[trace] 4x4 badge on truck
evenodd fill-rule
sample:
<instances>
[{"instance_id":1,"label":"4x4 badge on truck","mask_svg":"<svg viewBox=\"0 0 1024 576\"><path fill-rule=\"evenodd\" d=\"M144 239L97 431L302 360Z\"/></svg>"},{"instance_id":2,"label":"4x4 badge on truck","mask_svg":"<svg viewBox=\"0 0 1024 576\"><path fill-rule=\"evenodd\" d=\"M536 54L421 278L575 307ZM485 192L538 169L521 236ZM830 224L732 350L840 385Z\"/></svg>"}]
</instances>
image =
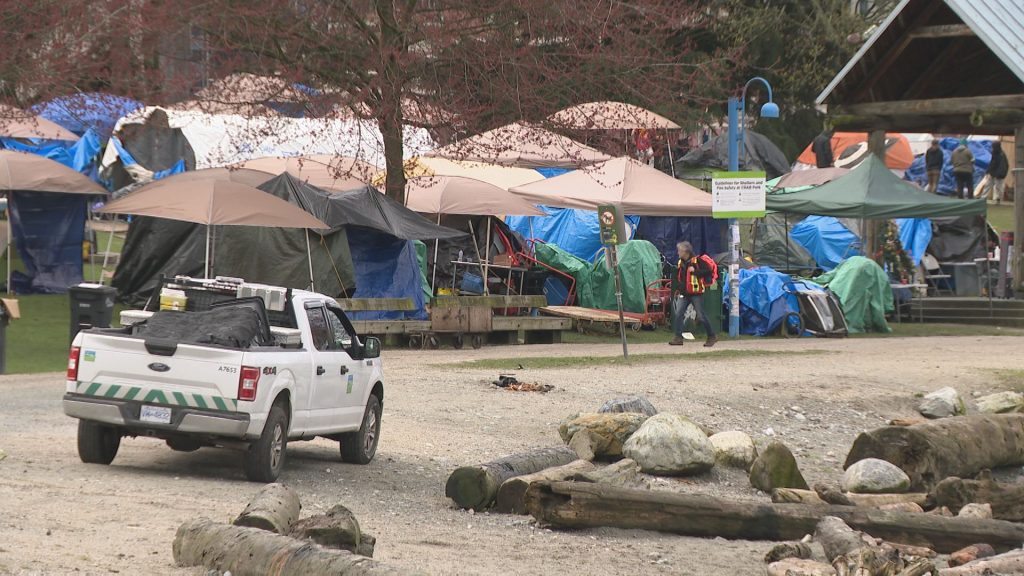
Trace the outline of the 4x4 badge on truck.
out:
<instances>
[{"instance_id":1,"label":"4x4 badge on truck","mask_svg":"<svg viewBox=\"0 0 1024 576\"><path fill-rule=\"evenodd\" d=\"M161 372L166 372L170 370L170 368L168 365L161 363L149 363L148 368L154 371Z\"/></svg>"}]
</instances>

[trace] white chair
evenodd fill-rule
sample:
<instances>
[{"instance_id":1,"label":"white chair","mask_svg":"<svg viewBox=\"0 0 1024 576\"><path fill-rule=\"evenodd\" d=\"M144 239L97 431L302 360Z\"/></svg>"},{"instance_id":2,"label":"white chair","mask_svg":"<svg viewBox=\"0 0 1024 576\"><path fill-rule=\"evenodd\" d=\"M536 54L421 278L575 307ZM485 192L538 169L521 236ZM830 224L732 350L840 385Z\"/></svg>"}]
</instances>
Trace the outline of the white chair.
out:
<instances>
[{"instance_id":1,"label":"white chair","mask_svg":"<svg viewBox=\"0 0 1024 576\"><path fill-rule=\"evenodd\" d=\"M927 253L922 256L921 265L924 270L924 277L925 281L934 291L935 295L940 295L944 292L948 295L953 296L953 291L951 285L951 275L943 273L939 263L935 257Z\"/></svg>"}]
</instances>

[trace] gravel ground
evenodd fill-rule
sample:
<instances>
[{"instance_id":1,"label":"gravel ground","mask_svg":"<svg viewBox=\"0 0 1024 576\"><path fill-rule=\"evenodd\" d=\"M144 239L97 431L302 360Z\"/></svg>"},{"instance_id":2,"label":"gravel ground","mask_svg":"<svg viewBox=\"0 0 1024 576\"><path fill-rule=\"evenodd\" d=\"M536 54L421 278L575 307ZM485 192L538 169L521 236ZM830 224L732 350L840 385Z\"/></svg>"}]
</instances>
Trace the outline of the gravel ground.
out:
<instances>
[{"instance_id":1,"label":"gravel ground","mask_svg":"<svg viewBox=\"0 0 1024 576\"><path fill-rule=\"evenodd\" d=\"M568 345L489 348L473 351L385 351L386 393L382 438L376 461L363 467L339 463L337 444L324 440L291 444L282 480L299 491L306 515L342 503L354 511L365 529L378 537L377 559L434 574L652 574L736 576L762 573L767 543L694 539L641 531L608 529L562 532L538 528L527 518L456 510L443 495L444 480L455 466L485 461L511 452L558 443L557 422L571 413L596 410L608 398L643 393L662 411L685 414L715 430L743 429L763 444L771 435L792 447L809 482L839 480L843 457L856 434L894 417L914 415L915 394L951 384L964 394L1001 390L993 369L1019 369L1024 336L722 342L720 348L780 351L821 350L821 354L720 358L649 364L516 371L519 380L553 384L557 389L547 394L507 392L489 386L497 371L437 364L480 358L617 354L617 345ZM81 464L75 452L75 422L61 415L62 375L0 377L0 447L8 456L0 462L0 574L204 574L203 570L174 568L170 544L180 522L200 515L228 522L260 486L243 481L239 453L216 449L176 454L154 439L127 439L110 467ZM652 479L653 488L709 493L766 502L737 471L717 470L695 479ZM698 345L675 349L653 344L633 346L631 352L701 354Z\"/></svg>"}]
</instances>

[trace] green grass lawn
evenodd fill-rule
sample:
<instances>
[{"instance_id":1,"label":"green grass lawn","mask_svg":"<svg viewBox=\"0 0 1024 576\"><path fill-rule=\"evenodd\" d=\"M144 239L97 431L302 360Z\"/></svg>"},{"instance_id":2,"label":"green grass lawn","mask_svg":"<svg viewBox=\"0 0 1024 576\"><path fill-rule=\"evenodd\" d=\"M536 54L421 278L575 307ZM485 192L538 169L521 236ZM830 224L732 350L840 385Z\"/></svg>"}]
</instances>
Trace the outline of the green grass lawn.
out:
<instances>
[{"instance_id":1,"label":"green grass lawn","mask_svg":"<svg viewBox=\"0 0 1024 576\"><path fill-rule=\"evenodd\" d=\"M820 350L791 351L742 350L708 350L696 354L670 353L651 353L631 354L627 361L619 356L550 356L495 359L485 359L443 364L451 368L477 368L501 370L541 369L556 369L616 365L634 365L680 361L702 361L756 357L801 356L823 354L828 352Z\"/></svg>"},{"instance_id":2,"label":"green grass lawn","mask_svg":"<svg viewBox=\"0 0 1024 576\"><path fill-rule=\"evenodd\" d=\"M1014 215L1013 204L1008 204L1004 203L999 205L989 204L987 216L990 224L1000 233L1014 230Z\"/></svg>"}]
</instances>

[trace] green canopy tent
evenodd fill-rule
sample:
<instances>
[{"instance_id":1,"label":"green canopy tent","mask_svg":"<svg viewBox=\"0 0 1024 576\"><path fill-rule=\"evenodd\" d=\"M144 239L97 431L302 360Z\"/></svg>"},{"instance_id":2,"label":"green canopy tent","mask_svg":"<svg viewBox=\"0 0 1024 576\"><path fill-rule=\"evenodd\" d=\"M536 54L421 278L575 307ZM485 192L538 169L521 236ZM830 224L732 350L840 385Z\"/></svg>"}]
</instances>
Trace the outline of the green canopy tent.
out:
<instances>
[{"instance_id":1,"label":"green canopy tent","mask_svg":"<svg viewBox=\"0 0 1024 576\"><path fill-rule=\"evenodd\" d=\"M770 192L765 199L767 210L797 214L869 219L917 218L972 215L980 215L986 213L986 203L985 199L963 200L934 195L898 177L887 168L884 161L872 155L851 171L838 179L813 188L785 189Z\"/></svg>"}]
</instances>

